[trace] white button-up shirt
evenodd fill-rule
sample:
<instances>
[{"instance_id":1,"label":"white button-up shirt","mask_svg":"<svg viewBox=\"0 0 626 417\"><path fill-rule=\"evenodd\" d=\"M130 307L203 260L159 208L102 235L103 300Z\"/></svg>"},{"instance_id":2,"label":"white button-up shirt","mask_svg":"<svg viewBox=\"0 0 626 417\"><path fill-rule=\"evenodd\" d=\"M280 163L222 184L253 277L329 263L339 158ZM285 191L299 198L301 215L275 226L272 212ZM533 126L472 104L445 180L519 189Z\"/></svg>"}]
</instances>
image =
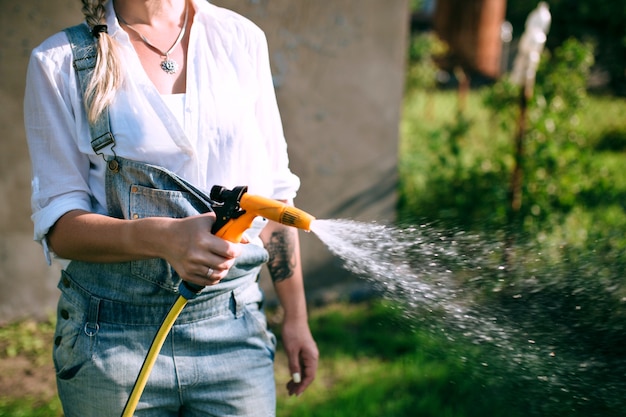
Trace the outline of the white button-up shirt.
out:
<instances>
[{"instance_id":1,"label":"white button-up shirt","mask_svg":"<svg viewBox=\"0 0 626 417\"><path fill-rule=\"evenodd\" d=\"M229 188L247 184L251 193L278 199L294 198L299 185L299 179L289 169L286 145L272 81L265 35L255 24L235 13L200 0L193 0L196 13L190 33L187 61L187 86L182 115L176 116L147 76L127 35L119 26L111 2L106 3L108 32L119 43L125 73L125 82L110 108L111 129L116 141L114 152L119 156L162 166L176 173L207 192L216 183ZM81 90L72 63L72 54L65 32L60 32L50 37L32 52L28 69L24 106L26 131L32 162L32 216L35 240L41 241L56 221L67 211L78 209L107 214L104 184L105 160L91 149L88 123L84 110ZM109 147L104 152L111 154Z\"/></svg>"}]
</instances>

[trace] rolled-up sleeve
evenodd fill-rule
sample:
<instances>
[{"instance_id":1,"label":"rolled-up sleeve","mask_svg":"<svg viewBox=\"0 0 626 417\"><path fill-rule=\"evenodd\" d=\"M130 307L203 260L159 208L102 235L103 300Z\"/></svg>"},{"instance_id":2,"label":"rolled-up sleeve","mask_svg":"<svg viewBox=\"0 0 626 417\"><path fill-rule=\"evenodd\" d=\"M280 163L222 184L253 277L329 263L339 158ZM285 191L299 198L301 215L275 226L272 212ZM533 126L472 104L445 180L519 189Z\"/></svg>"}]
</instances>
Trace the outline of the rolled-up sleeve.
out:
<instances>
[{"instance_id":1,"label":"rolled-up sleeve","mask_svg":"<svg viewBox=\"0 0 626 417\"><path fill-rule=\"evenodd\" d=\"M60 33L46 41L32 52L28 67L24 103L24 118L26 134L32 165L32 193L31 197L32 219L34 226L34 240L42 242L49 230L61 216L71 210L77 209L90 210L92 205L88 183L90 162L88 156L79 150L76 138L78 129L75 119L76 96L74 74L72 70L71 54L64 34Z\"/></svg>"}]
</instances>

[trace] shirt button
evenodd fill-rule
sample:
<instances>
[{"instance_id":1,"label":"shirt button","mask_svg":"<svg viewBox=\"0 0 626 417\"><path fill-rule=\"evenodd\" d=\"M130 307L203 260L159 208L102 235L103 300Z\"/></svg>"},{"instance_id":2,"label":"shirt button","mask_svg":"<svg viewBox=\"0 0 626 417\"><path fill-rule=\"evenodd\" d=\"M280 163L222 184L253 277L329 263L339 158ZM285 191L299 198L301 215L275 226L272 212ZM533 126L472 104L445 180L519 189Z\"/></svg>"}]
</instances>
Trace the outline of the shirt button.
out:
<instances>
[{"instance_id":1,"label":"shirt button","mask_svg":"<svg viewBox=\"0 0 626 417\"><path fill-rule=\"evenodd\" d=\"M64 276L62 278L62 285L66 288L70 287L70 282L68 278Z\"/></svg>"},{"instance_id":2,"label":"shirt button","mask_svg":"<svg viewBox=\"0 0 626 417\"><path fill-rule=\"evenodd\" d=\"M133 220L134 219L138 219L139 217L139 215L135 213L135 214L132 215Z\"/></svg>"},{"instance_id":3,"label":"shirt button","mask_svg":"<svg viewBox=\"0 0 626 417\"><path fill-rule=\"evenodd\" d=\"M133 193L137 193L138 191L138 190L137 186L132 186L131 188L131 192Z\"/></svg>"},{"instance_id":4,"label":"shirt button","mask_svg":"<svg viewBox=\"0 0 626 417\"><path fill-rule=\"evenodd\" d=\"M62 340L62 336L58 336L56 337L54 342L56 346L59 346L60 345Z\"/></svg>"},{"instance_id":5,"label":"shirt button","mask_svg":"<svg viewBox=\"0 0 626 417\"><path fill-rule=\"evenodd\" d=\"M67 310L63 309L64 310L61 310L60 314L62 318L66 320L69 319L69 312Z\"/></svg>"}]
</instances>

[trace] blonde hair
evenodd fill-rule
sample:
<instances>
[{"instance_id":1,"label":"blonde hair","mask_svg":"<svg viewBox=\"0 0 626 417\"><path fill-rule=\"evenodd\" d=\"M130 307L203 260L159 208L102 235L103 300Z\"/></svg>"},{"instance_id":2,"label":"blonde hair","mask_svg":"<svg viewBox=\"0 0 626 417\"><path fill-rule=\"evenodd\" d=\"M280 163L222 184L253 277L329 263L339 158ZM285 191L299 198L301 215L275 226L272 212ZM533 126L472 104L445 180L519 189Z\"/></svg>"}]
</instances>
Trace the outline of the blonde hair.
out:
<instances>
[{"instance_id":1,"label":"blonde hair","mask_svg":"<svg viewBox=\"0 0 626 417\"><path fill-rule=\"evenodd\" d=\"M111 104L117 91L120 87L123 81L123 77L122 68L119 56L117 42L105 31L98 31L101 33L96 33L97 56L96 63L91 79L85 91L84 98L85 105L89 122L95 122L103 111ZM105 5L108 0L81 0L83 5L82 11L89 26L93 31L94 27L98 25L106 25L106 20Z\"/></svg>"}]
</instances>

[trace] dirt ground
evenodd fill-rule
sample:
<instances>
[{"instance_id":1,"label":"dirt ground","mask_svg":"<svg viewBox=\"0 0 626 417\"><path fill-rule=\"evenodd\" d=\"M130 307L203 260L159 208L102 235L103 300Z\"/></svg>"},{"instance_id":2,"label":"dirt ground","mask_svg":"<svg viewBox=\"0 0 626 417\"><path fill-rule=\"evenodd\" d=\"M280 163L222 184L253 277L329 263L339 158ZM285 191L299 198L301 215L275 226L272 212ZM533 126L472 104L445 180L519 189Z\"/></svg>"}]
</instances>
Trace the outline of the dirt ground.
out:
<instances>
[{"instance_id":1,"label":"dirt ground","mask_svg":"<svg viewBox=\"0 0 626 417\"><path fill-rule=\"evenodd\" d=\"M0 358L0 398L30 398L34 400L48 400L56 395L56 386L53 365L51 359L45 363L37 363L43 361L19 355L15 357L5 358L7 357Z\"/></svg>"},{"instance_id":2,"label":"dirt ground","mask_svg":"<svg viewBox=\"0 0 626 417\"><path fill-rule=\"evenodd\" d=\"M44 402L48 401L56 396L56 386L55 375L52 358L52 353L54 326L51 321L40 322L33 320L28 320L21 322L0 326L0 400L26 399L36 402Z\"/></svg>"}]
</instances>

